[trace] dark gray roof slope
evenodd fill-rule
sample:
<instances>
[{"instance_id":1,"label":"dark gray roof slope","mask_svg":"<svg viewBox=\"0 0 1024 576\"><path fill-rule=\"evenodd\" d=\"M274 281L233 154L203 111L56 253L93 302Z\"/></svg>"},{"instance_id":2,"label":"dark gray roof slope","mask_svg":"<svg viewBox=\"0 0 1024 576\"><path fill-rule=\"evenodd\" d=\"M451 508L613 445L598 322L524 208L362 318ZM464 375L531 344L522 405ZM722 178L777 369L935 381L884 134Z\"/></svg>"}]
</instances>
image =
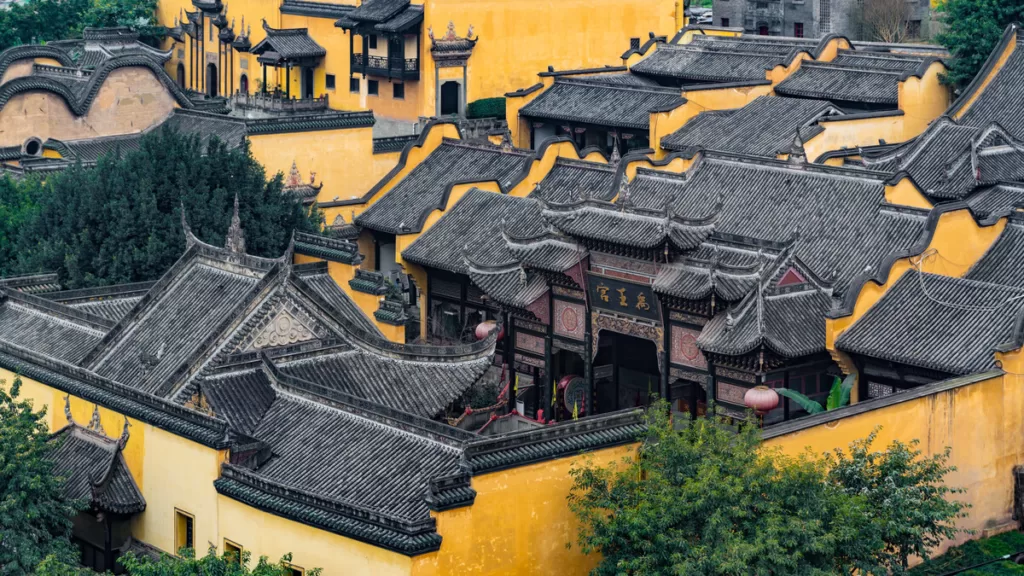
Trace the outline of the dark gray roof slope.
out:
<instances>
[{"instance_id":1,"label":"dark gray roof slope","mask_svg":"<svg viewBox=\"0 0 1024 576\"><path fill-rule=\"evenodd\" d=\"M141 282L137 283L94 288L54 292L43 295L46 299L60 303L70 308L96 316L115 323L128 314L141 299L153 286L156 282Z\"/></svg>"},{"instance_id":2,"label":"dark gray roof slope","mask_svg":"<svg viewBox=\"0 0 1024 576\"><path fill-rule=\"evenodd\" d=\"M204 377L198 381L199 388L205 396L211 408L218 417L228 421L234 430L251 436L264 415L276 398L276 393L271 386L268 376L261 368L222 372Z\"/></svg>"},{"instance_id":3,"label":"dark gray roof slope","mask_svg":"<svg viewBox=\"0 0 1024 576\"><path fill-rule=\"evenodd\" d=\"M700 300L714 293L721 301L732 302L741 300L760 283L761 267L770 265L776 256L770 252L706 242L696 249L686 254L682 260L659 268L653 287L658 293L687 300Z\"/></svg>"},{"instance_id":4,"label":"dark gray roof slope","mask_svg":"<svg viewBox=\"0 0 1024 576\"><path fill-rule=\"evenodd\" d=\"M1016 46L999 71L968 108L958 119L960 123L980 128L994 121L998 122L1014 136L1018 138L1024 138L1024 116L1018 112L1024 108L1024 41L1018 29ZM954 105L954 109L973 94L968 91L961 96L961 101ZM985 72L984 68L979 75Z\"/></svg>"},{"instance_id":5,"label":"dark gray roof slope","mask_svg":"<svg viewBox=\"0 0 1024 576\"><path fill-rule=\"evenodd\" d=\"M117 440L108 438L100 433L71 424L54 434L55 448L50 456L55 474L65 478L65 493L68 498L83 501L95 510L119 514L135 514L145 510L146 502L134 480L121 453L121 446Z\"/></svg>"},{"instance_id":6,"label":"dark gray roof slope","mask_svg":"<svg viewBox=\"0 0 1024 576\"><path fill-rule=\"evenodd\" d=\"M376 335L382 335L376 325L352 300L330 276L327 271L327 265L323 264L296 268L296 275L326 302L331 305L348 324L360 330Z\"/></svg>"},{"instance_id":7,"label":"dark gray roof slope","mask_svg":"<svg viewBox=\"0 0 1024 576\"><path fill-rule=\"evenodd\" d=\"M98 161L100 157L110 154L122 154L138 149L142 134L130 134L128 135L121 135L69 141L61 141L50 139L44 144L44 148L52 149L60 153L62 158L72 161L79 161L84 164L92 164Z\"/></svg>"},{"instance_id":8,"label":"dark gray roof slope","mask_svg":"<svg viewBox=\"0 0 1024 576\"><path fill-rule=\"evenodd\" d=\"M216 336L222 325L238 314L239 307L247 305L253 290L258 286L268 271L243 267L233 269L210 259L200 258L188 253L167 273L132 314L121 321L116 329L92 353L85 361L86 366L111 379L132 384L147 392L159 393L173 375L199 351L210 343L210 338Z\"/></svg>"},{"instance_id":9,"label":"dark gray roof slope","mask_svg":"<svg viewBox=\"0 0 1024 576\"><path fill-rule=\"evenodd\" d=\"M978 191L967 198L968 205L974 214L982 218L997 214L1011 208L1024 207L1024 183L1020 184L1003 184L987 187Z\"/></svg>"},{"instance_id":10,"label":"dark gray roof slope","mask_svg":"<svg viewBox=\"0 0 1024 576\"><path fill-rule=\"evenodd\" d=\"M268 26L264 20L263 27L266 32L266 37L256 45L251 48L250 52L256 54L262 54L266 52L275 52L283 59L296 59L322 57L326 55L326 50L310 37L306 28L283 29L275 29Z\"/></svg>"},{"instance_id":11,"label":"dark gray roof slope","mask_svg":"<svg viewBox=\"0 0 1024 576\"><path fill-rule=\"evenodd\" d=\"M96 345L113 324L102 319L35 297L11 291L0 290L0 339L70 363L77 363Z\"/></svg>"},{"instance_id":12,"label":"dark gray roof slope","mask_svg":"<svg viewBox=\"0 0 1024 576\"><path fill-rule=\"evenodd\" d=\"M1024 307L1024 290L971 280L920 273L912 270L906 272L885 294L878 302L837 339L836 347L843 351L934 370L960 375L983 371L994 366L994 349L1012 339L1019 314Z\"/></svg>"},{"instance_id":13,"label":"dark gray roof slope","mask_svg":"<svg viewBox=\"0 0 1024 576\"><path fill-rule=\"evenodd\" d=\"M357 218L357 223L374 230L395 234L415 233L421 231L425 220L433 210L444 207L452 186L458 183L470 181L475 182L496 180L504 186L511 184L515 176L523 170L524 162L530 153L520 150L504 151L498 146L479 144L468 144L457 140L445 139L442 144Z\"/></svg>"},{"instance_id":14,"label":"dark gray roof slope","mask_svg":"<svg viewBox=\"0 0 1024 576\"><path fill-rule=\"evenodd\" d=\"M499 194L473 188L455 206L414 242L401 254L404 258L423 265L459 273L466 273L467 269L464 254L474 261L493 264L514 262L502 234L504 229L509 235L524 236L540 234L545 230L541 213L542 205L535 200Z\"/></svg>"},{"instance_id":15,"label":"dark gray roof slope","mask_svg":"<svg viewBox=\"0 0 1024 576\"><path fill-rule=\"evenodd\" d=\"M552 168L530 194L530 197L553 203L565 203L574 201L585 196L611 201L616 192L614 185L615 167L608 164L568 159L559 157Z\"/></svg>"},{"instance_id":16,"label":"dark gray roof slope","mask_svg":"<svg viewBox=\"0 0 1024 576\"><path fill-rule=\"evenodd\" d=\"M217 114L187 110L176 109L161 126L166 126L173 130L185 134L197 134L203 146L207 144L210 138L215 136L231 148L240 146L247 133L245 122L239 119Z\"/></svg>"},{"instance_id":17,"label":"dark gray roof slope","mask_svg":"<svg viewBox=\"0 0 1024 576\"><path fill-rule=\"evenodd\" d=\"M520 114L528 117L571 122L579 122L604 126L643 129L649 129L650 111L681 105L685 102L678 90L658 87L636 86L589 81L584 79L558 78L551 87L520 110Z\"/></svg>"},{"instance_id":18,"label":"dark gray roof slope","mask_svg":"<svg viewBox=\"0 0 1024 576\"><path fill-rule=\"evenodd\" d=\"M841 294L854 276L883 256L911 245L923 229L924 212L883 205L886 175L859 170L832 168L746 156L707 153L685 176L638 169L632 196L640 203L639 193L671 198L673 213L691 218L706 217L717 211L714 227L715 237L758 240L780 246L788 243L797 235L793 254L817 276L830 282Z\"/></svg>"},{"instance_id":19,"label":"dark gray roof slope","mask_svg":"<svg viewBox=\"0 0 1024 576\"><path fill-rule=\"evenodd\" d=\"M785 57L777 53L716 50L703 45L696 46L663 44L653 53L632 66L631 72L640 75L674 79L678 81L691 82L725 82L766 80L766 71L786 62Z\"/></svg>"},{"instance_id":20,"label":"dark gray roof slope","mask_svg":"<svg viewBox=\"0 0 1024 576\"><path fill-rule=\"evenodd\" d=\"M855 68L906 71L911 71L915 69L924 61L923 57L900 54L859 51L853 50L839 50L838 55L830 63Z\"/></svg>"},{"instance_id":21,"label":"dark gray roof slope","mask_svg":"<svg viewBox=\"0 0 1024 576\"><path fill-rule=\"evenodd\" d=\"M895 107L898 103L898 88L903 72L883 69L858 68L804 60L800 67L775 87L776 93L785 96L829 99L834 102L850 102L888 105Z\"/></svg>"},{"instance_id":22,"label":"dark gray roof slope","mask_svg":"<svg viewBox=\"0 0 1024 576\"><path fill-rule=\"evenodd\" d=\"M429 479L457 473L461 452L451 441L443 442L397 428L375 419L337 409L291 393L281 392L253 433L255 437L269 443L275 456L259 470L259 476L325 497L346 502L402 520L418 520L430 518L424 499Z\"/></svg>"},{"instance_id":23,"label":"dark gray roof slope","mask_svg":"<svg viewBox=\"0 0 1024 576\"><path fill-rule=\"evenodd\" d=\"M436 417L450 404L462 396L491 364L490 358L485 356L448 362L441 361L419 362L412 360L399 360L360 349L339 350L332 350L275 359L275 364L284 374L318 384L324 388L358 397L411 414L429 418Z\"/></svg>"},{"instance_id":24,"label":"dark gray roof slope","mask_svg":"<svg viewBox=\"0 0 1024 576\"><path fill-rule=\"evenodd\" d=\"M361 5L348 14L348 18L358 21L375 22L382 22L391 18L397 15L408 7L411 1L407 0L365 0Z\"/></svg>"},{"instance_id":25,"label":"dark gray roof slope","mask_svg":"<svg viewBox=\"0 0 1024 576\"><path fill-rule=\"evenodd\" d=\"M1024 224L1019 216L1013 216L999 237L982 258L975 263L963 278L1019 288L1024 288Z\"/></svg>"},{"instance_id":26,"label":"dark gray roof slope","mask_svg":"<svg viewBox=\"0 0 1024 576\"><path fill-rule=\"evenodd\" d=\"M703 112L689 121L680 129L662 139L662 147L669 150L692 151L699 149L716 150L764 156L775 156L778 152L789 152L797 129L810 125L819 118L839 111L830 103L823 100L798 99L773 96L761 96L743 107L731 110Z\"/></svg>"},{"instance_id":27,"label":"dark gray roof slope","mask_svg":"<svg viewBox=\"0 0 1024 576\"><path fill-rule=\"evenodd\" d=\"M698 47L710 50L772 54L783 56L793 54L795 50L813 50L819 42L815 39L805 39L789 37L749 36L734 37L698 34L694 35L688 46Z\"/></svg>"}]
</instances>

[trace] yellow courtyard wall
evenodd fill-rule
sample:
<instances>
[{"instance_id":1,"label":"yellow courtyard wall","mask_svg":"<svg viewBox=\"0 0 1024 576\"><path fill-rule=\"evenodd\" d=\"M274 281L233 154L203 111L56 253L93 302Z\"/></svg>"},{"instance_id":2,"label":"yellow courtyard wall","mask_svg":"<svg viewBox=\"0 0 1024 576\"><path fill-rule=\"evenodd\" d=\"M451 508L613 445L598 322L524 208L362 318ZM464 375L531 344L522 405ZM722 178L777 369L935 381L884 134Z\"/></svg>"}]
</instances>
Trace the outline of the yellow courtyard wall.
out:
<instances>
[{"instance_id":1,"label":"yellow courtyard wall","mask_svg":"<svg viewBox=\"0 0 1024 576\"><path fill-rule=\"evenodd\" d=\"M450 20L454 23L457 33L464 36L470 24L480 39L468 61L466 103L484 98L501 96L512 88L529 86L536 82L536 73L552 65L557 70L585 68L621 62L621 54L629 48L631 38L647 39L650 31L663 34L675 31L676 0L652 0L648 2L623 2L619 0L561 0L556 3L545 0L522 0L518 2L503 0L425 0L424 32L431 27L436 37L443 35ZM425 48L421 54L421 82L425 91L421 112L431 117L435 111L434 64L429 52L429 39L424 34Z\"/></svg>"},{"instance_id":2,"label":"yellow courtyard wall","mask_svg":"<svg viewBox=\"0 0 1024 576\"><path fill-rule=\"evenodd\" d=\"M948 108L951 103L951 94L949 89L941 83L940 76L946 73L946 67L938 61L931 63L921 78L912 76L899 83L898 88L899 108L904 111L903 133L902 140L908 140L922 133L932 121L942 115Z\"/></svg>"},{"instance_id":3,"label":"yellow courtyard wall","mask_svg":"<svg viewBox=\"0 0 1024 576\"><path fill-rule=\"evenodd\" d=\"M771 84L753 86L743 86L706 90L695 90L681 93L687 102L681 106L664 112L651 112L650 117L649 140L656 159L662 158L669 153L661 147L661 139L679 129L703 111L741 108L759 96L772 94Z\"/></svg>"},{"instance_id":4,"label":"yellow courtyard wall","mask_svg":"<svg viewBox=\"0 0 1024 576\"><path fill-rule=\"evenodd\" d=\"M967 517L957 522L960 527L980 531L975 537L986 535L984 531L1001 531L1012 525L1013 483L1012 469L1024 460L1024 417L1018 408L1024 400L1024 381L1019 374L996 375L988 379L850 416L766 440L766 446L781 448L784 453L795 455L808 448L815 454L847 447L851 441L864 438L877 427L882 427L874 448L883 450L893 439L905 442L920 440L920 448L926 456L942 453L947 446L952 449L949 463L958 469L946 477L946 485L966 488L966 493L955 497L972 505ZM935 553L973 537L961 534L953 541L946 541Z\"/></svg>"},{"instance_id":5,"label":"yellow courtyard wall","mask_svg":"<svg viewBox=\"0 0 1024 576\"><path fill-rule=\"evenodd\" d=\"M215 507L222 530L222 540L216 544L222 552L224 537L241 546L250 553L254 564L261 555L277 561L286 553L292 553L291 565L307 570L322 567L324 576L409 576L413 559L407 556L338 535L261 511L227 497L218 495Z\"/></svg>"},{"instance_id":6,"label":"yellow courtyard wall","mask_svg":"<svg viewBox=\"0 0 1024 576\"><path fill-rule=\"evenodd\" d=\"M318 183L324 183L317 199L321 202L329 202L337 198L342 200L360 196L381 177L377 172L380 168L373 158L372 127L283 133L249 136L253 155L266 169L269 178L278 172L288 174L294 161L305 181L311 171L316 172ZM334 219L328 219L326 223L331 224Z\"/></svg>"},{"instance_id":7,"label":"yellow courtyard wall","mask_svg":"<svg viewBox=\"0 0 1024 576\"><path fill-rule=\"evenodd\" d=\"M125 460L134 477L147 504L146 511L132 519L132 532L135 537L169 553L174 550L174 516L176 508L194 515L194 535L196 546L205 549L206 542L219 542L214 481L219 475L219 468L227 453L198 444L148 423L129 418L129 441L124 451ZM40 382L22 377L23 385L22 397L32 399L35 407L47 406L47 423L53 431L67 425L63 410L65 393ZM107 435L113 437L120 436L124 421L122 414L99 406L101 423ZM78 424L86 425L90 420L95 404L76 397L71 397L72 414ZM0 380L11 383L15 375L9 371L0 369Z\"/></svg>"},{"instance_id":8,"label":"yellow courtyard wall","mask_svg":"<svg viewBox=\"0 0 1024 576\"><path fill-rule=\"evenodd\" d=\"M727 37L738 37L742 35L741 31L737 31L722 29L692 29L683 33L677 44L687 44L691 42L695 36L703 35Z\"/></svg>"},{"instance_id":9,"label":"yellow courtyard wall","mask_svg":"<svg viewBox=\"0 0 1024 576\"><path fill-rule=\"evenodd\" d=\"M51 92L41 91L24 92L13 96L0 111L0 146L20 146L27 138L36 137L45 140L51 137L66 140L90 138L140 132L164 120L173 110L175 102L166 88L149 69L141 67L128 67L113 70L104 81L85 116L77 117L62 97Z\"/></svg>"},{"instance_id":10,"label":"yellow courtyard wall","mask_svg":"<svg viewBox=\"0 0 1024 576\"><path fill-rule=\"evenodd\" d=\"M437 531L443 538L441 550L413 558L412 574L416 576L444 576L452 574L473 574L483 576L540 574L556 568L559 574L585 574L597 564L598 557L583 555L576 544L578 524L568 507L566 498L572 485L570 468L587 460L596 465L605 465L634 455L635 444L596 451L586 455L558 459L475 476L470 480L477 495L472 506L436 513ZM573 543L567 550L566 543Z\"/></svg>"},{"instance_id":11,"label":"yellow courtyard wall","mask_svg":"<svg viewBox=\"0 0 1024 576\"><path fill-rule=\"evenodd\" d=\"M904 118L901 114L876 117L843 120L841 116L818 122L825 130L803 143L808 160L813 162L823 153L845 147L850 148L878 145L881 139L888 143L903 142Z\"/></svg>"},{"instance_id":12,"label":"yellow courtyard wall","mask_svg":"<svg viewBox=\"0 0 1024 576\"><path fill-rule=\"evenodd\" d=\"M534 189L547 175L554 166L556 161L559 157L571 159L580 159L575 145L568 140L554 143L546 147L542 156L532 161L527 176L507 192L510 196L527 197ZM607 163L606 159L598 154L601 163Z\"/></svg>"},{"instance_id":13,"label":"yellow courtyard wall","mask_svg":"<svg viewBox=\"0 0 1024 576\"><path fill-rule=\"evenodd\" d=\"M540 95L549 87L552 82L543 82L545 86L528 94L521 96L506 97L506 120L512 142L514 146L526 149L530 148L530 122L525 118L521 118L519 114L520 110Z\"/></svg>"},{"instance_id":14,"label":"yellow courtyard wall","mask_svg":"<svg viewBox=\"0 0 1024 576\"><path fill-rule=\"evenodd\" d=\"M904 177L894 184L886 185L885 190L885 198L888 203L925 209L932 209L932 203L922 194L908 177Z\"/></svg>"}]
</instances>

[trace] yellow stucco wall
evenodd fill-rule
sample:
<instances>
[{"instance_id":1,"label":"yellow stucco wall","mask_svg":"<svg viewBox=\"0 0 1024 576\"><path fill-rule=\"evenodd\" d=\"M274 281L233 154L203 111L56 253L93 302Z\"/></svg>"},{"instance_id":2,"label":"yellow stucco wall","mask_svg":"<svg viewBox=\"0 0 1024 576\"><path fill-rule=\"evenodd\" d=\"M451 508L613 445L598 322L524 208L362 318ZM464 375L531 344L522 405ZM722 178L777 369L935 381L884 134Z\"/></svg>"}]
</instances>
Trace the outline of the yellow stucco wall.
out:
<instances>
[{"instance_id":1,"label":"yellow stucco wall","mask_svg":"<svg viewBox=\"0 0 1024 576\"><path fill-rule=\"evenodd\" d=\"M897 143L903 141L904 128L904 116L895 115L871 118L862 118L850 120L842 120L840 116L819 123L825 130L803 143L808 160L813 162L824 152L840 149L844 147L851 148L878 145L882 139L887 143Z\"/></svg>"},{"instance_id":2,"label":"yellow stucco wall","mask_svg":"<svg viewBox=\"0 0 1024 576\"><path fill-rule=\"evenodd\" d=\"M215 508L222 530L222 537L238 544L251 553L253 561L264 555L273 560L277 560L287 553L292 552L291 564L302 569L322 568L324 576L387 576L409 575L413 559L407 556L311 527L303 524L265 513L229 498L218 495ZM222 550L222 540L217 547Z\"/></svg>"},{"instance_id":3,"label":"yellow stucco wall","mask_svg":"<svg viewBox=\"0 0 1024 576\"><path fill-rule=\"evenodd\" d=\"M324 184L318 198L321 203L360 197L391 168L375 161L373 153L372 127L297 132L249 136L253 155L266 169L268 179L278 172L288 174L294 161L305 182L308 178L310 171L316 172L316 182ZM352 208L346 210L335 210L350 222ZM325 214L328 224L332 223L335 214Z\"/></svg>"},{"instance_id":4,"label":"yellow stucco wall","mask_svg":"<svg viewBox=\"0 0 1024 576\"><path fill-rule=\"evenodd\" d=\"M445 576L455 574L473 574L483 576L540 574L554 571L564 576L586 574L596 563L597 557L583 555L576 545L578 525L568 507L566 498L572 485L569 470L587 458L596 465L604 465L634 455L634 444L592 452L588 455L559 459L472 477L472 487L478 492L473 506L436 513L437 529L443 539L440 551L416 557L411 568L413 576ZM571 550L566 548L567 543L573 543Z\"/></svg>"},{"instance_id":5,"label":"yellow stucco wall","mask_svg":"<svg viewBox=\"0 0 1024 576\"><path fill-rule=\"evenodd\" d=\"M139 132L165 119L173 110L175 103L171 95L150 69L139 67L114 69L105 80L86 115L81 117L75 115L62 97L50 92L36 91L21 93L12 97L0 111L0 146L18 146L31 137L70 140Z\"/></svg>"},{"instance_id":6,"label":"yellow stucco wall","mask_svg":"<svg viewBox=\"0 0 1024 576\"><path fill-rule=\"evenodd\" d=\"M904 177L894 184L886 185L885 190L885 198L888 203L919 208L928 209L932 209L932 203L922 194L908 177Z\"/></svg>"},{"instance_id":7,"label":"yellow stucco wall","mask_svg":"<svg viewBox=\"0 0 1024 576\"><path fill-rule=\"evenodd\" d=\"M1013 483L1012 468L1024 462L1024 417L1018 408L1024 400L1024 381L1020 375L1007 374L965 386L885 407L767 440L766 445L780 448L786 453L795 455L807 448L816 453L847 447L852 441L866 437L875 427L882 426L874 448L883 450L893 439L908 442L917 439L925 456L941 453L947 446L952 448L950 464L958 468L945 479L948 485L966 488L966 493L955 497L971 504L968 517L957 521L960 527L981 531L1003 529L1012 522ZM973 537L961 534L955 541L946 542L938 551Z\"/></svg>"},{"instance_id":8,"label":"yellow stucco wall","mask_svg":"<svg viewBox=\"0 0 1024 576\"><path fill-rule=\"evenodd\" d=\"M919 79L913 76L899 83L898 92L899 108L904 111L904 125L903 140L907 140L916 136L923 132L931 121L943 114L949 107L951 103L951 93L948 87L941 83L941 76L946 73L946 67L940 62L933 62Z\"/></svg>"},{"instance_id":9,"label":"yellow stucco wall","mask_svg":"<svg viewBox=\"0 0 1024 576\"><path fill-rule=\"evenodd\" d=\"M660 146L662 138L680 129L693 118L705 111L733 109L742 107L758 97L772 93L772 86L767 84L756 86L742 86L705 90L684 91L682 95L687 101L682 106L666 112L651 112L650 117L649 140L651 148L655 151L654 158L659 160L669 153Z\"/></svg>"},{"instance_id":10,"label":"yellow stucco wall","mask_svg":"<svg viewBox=\"0 0 1024 576\"><path fill-rule=\"evenodd\" d=\"M8 65L7 69L0 78L0 85L12 79L25 76L31 74L33 69L33 65L37 64L53 66L61 66L60 62L51 58L36 58L30 59L17 60Z\"/></svg>"},{"instance_id":11,"label":"yellow stucco wall","mask_svg":"<svg viewBox=\"0 0 1024 576\"><path fill-rule=\"evenodd\" d=\"M507 193L512 196L527 197L533 190L547 175L554 166L556 161L559 157L571 159L580 159L576 148L572 142L566 141L552 144L546 147L542 156L532 161L530 167L528 175L511 189ZM600 163L607 163L606 159L598 153Z\"/></svg>"}]
</instances>

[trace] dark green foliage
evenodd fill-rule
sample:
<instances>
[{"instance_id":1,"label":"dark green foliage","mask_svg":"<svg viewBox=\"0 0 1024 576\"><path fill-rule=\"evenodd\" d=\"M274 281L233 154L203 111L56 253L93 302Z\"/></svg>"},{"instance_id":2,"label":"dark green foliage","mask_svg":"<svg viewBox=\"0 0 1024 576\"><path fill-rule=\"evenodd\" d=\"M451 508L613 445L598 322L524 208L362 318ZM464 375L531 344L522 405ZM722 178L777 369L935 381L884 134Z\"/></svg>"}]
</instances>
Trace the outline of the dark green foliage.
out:
<instances>
[{"instance_id":1,"label":"dark green foliage","mask_svg":"<svg viewBox=\"0 0 1024 576\"><path fill-rule=\"evenodd\" d=\"M971 541L951 549L941 556L929 560L908 571L910 576L939 576L956 570L974 566L1015 553L1024 551L1024 534L1017 532L1007 532L989 538ZM963 573L963 576L998 574L1024 574L1024 565L1017 565L1009 561L998 562Z\"/></svg>"},{"instance_id":2,"label":"dark green foliage","mask_svg":"<svg viewBox=\"0 0 1024 576\"><path fill-rule=\"evenodd\" d=\"M947 465L950 452L948 446L943 454L923 458L916 439L908 444L898 441L892 442L884 452L872 451L871 446L878 434L876 429L865 439L852 442L847 453L838 449L825 457L829 470L829 479L843 488L848 494L866 497L881 538L886 546L876 553L877 562L894 574L904 574L913 555L927 560L929 550L960 533L953 523L956 518L966 517L967 505L950 497L964 493L964 489L947 487L942 479L956 468Z\"/></svg>"},{"instance_id":3,"label":"dark green foliage","mask_svg":"<svg viewBox=\"0 0 1024 576\"><path fill-rule=\"evenodd\" d=\"M74 563L77 553L70 541L72 526L71 520L82 507L81 503L67 501L65 497L61 479L53 473L53 464L47 459L53 448L44 418L47 410L34 411L31 402L19 399L21 382L17 377L8 389L6 382L0 381L0 574L15 575L32 573L38 564L47 556L60 563Z\"/></svg>"},{"instance_id":4,"label":"dark green foliage","mask_svg":"<svg viewBox=\"0 0 1024 576\"><path fill-rule=\"evenodd\" d=\"M496 97L477 100L468 104L466 113L468 118L472 119L477 118L505 118L505 113L506 103L504 97Z\"/></svg>"},{"instance_id":5,"label":"dark green foliage","mask_svg":"<svg viewBox=\"0 0 1024 576\"><path fill-rule=\"evenodd\" d=\"M121 558L120 562L131 576L288 576L293 575L288 565L291 560L291 554L286 554L279 562L271 563L265 556L260 558L255 566L250 568L250 553L243 550L241 559L229 554L218 556L215 548L211 545L206 556L197 559L191 549L181 549L177 557L163 556L158 560L136 556L130 552ZM318 568L305 571L308 576L319 576L322 571Z\"/></svg>"},{"instance_id":6,"label":"dark green foliage","mask_svg":"<svg viewBox=\"0 0 1024 576\"><path fill-rule=\"evenodd\" d=\"M143 40L152 43L163 34L162 28L156 25L156 14L157 0L26 0L25 2L12 4L8 10L0 10L0 50L16 45L68 39L80 37L83 29L89 27L129 26L138 30Z\"/></svg>"},{"instance_id":7,"label":"dark green foliage","mask_svg":"<svg viewBox=\"0 0 1024 576\"><path fill-rule=\"evenodd\" d=\"M163 129L143 137L139 149L123 155L111 154L101 159L95 168L73 167L61 173L48 175L44 183L33 176L17 182L5 178L0 185L0 198L10 197L21 204L6 208L13 213L12 224L0 226L0 276L41 271L57 271L65 288L76 288L150 280L160 277L184 251L184 236L181 224L182 204L193 232L205 242L221 246L230 223L234 196L239 198L241 223L247 238L247 253L277 258L286 248L293 230L317 232L321 218L317 211L310 212L293 197L282 193L282 174L267 181L263 167L250 155L247 147L230 151L223 142L211 140L204 155L198 138Z\"/></svg>"},{"instance_id":8,"label":"dark green foliage","mask_svg":"<svg viewBox=\"0 0 1024 576\"><path fill-rule=\"evenodd\" d=\"M578 544L585 553L600 552L603 558L592 575L645 574L708 575L872 574L902 573L906 553L924 553L937 537L956 534L947 524L963 510L963 504L945 502L944 495L958 492L938 483L947 471L945 457L923 458L911 447L895 444L882 454L868 451L874 436L855 444L849 456L838 453L822 459L806 454L794 459L762 445L758 428L746 425L737 432L727 428L724 421L708 418L670 422L664 402L649 410L648 436L641 438L640 455L603 468L587 464L571 471L574 482L568 505L580 521ZM884 486L892 490L893 500L884 499Z\"/></svg>"},{"instance_id":9,"label":"dark green foliage","mask_svg":"<svg viewBox=\"0 0 1024 576\"><path fill-rule=\"evenodd\" d=\"M1013 22L1024 21L1024 0L947 0L939 5L944 28L935 38L948 49L953 57L947 64L950 69L945 79L948 83L961 88L967 85L979 71L990 53L994 50L1006 27Z\"/></svg>"}]
</instances>

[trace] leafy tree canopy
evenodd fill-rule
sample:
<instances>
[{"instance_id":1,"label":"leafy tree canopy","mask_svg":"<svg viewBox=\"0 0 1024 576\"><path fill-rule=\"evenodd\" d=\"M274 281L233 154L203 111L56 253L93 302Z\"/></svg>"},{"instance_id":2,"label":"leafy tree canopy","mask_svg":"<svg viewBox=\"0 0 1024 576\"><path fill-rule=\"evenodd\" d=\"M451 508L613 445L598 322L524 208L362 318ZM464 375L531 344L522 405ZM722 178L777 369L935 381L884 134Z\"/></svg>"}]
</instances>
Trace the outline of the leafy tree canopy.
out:
<instances>
[{"instance_id":1,"label":"leafy tree canopy","mask_svg":"<svg viewBox=\"0 0 1024 576\"><path fill-rule=\"evenodd\" d=\"M707 418L672 422L663 403L648 412L649 425L638 455L602 468L589 463L571 470L574 482L568 505L580 521L578 544L585 553L600 552L603 558L592 575L647 574L708 575L868 574L903 573L909 554L927 555L928 547L957 532L950 522L964 511L965 504L945 501L944 496L958 491L942 486L942 477L951 470L946 464L948 453L924 459L914 447L896 443L883 453L869 451L874 436L854 444L849 453L837 452L821 459L808 453L792 458L760 444L760 431L751 425L734 432L722 420ZM888 501L883 494L895 488L896 497Z\"/></svg>"},{"instance_id":2,"label":"leafy tree canopy","mask_svg":"<svg viewBox=\"0 0 1024 576\"><path fill-rule=\"evenodd\" d=\"M163 33L157 25L156 12L157 0L27 0L12 4L7 10L0 10L0 50L16 45L79 38L83 29L89 27L130 26L139 30L143 40L152 42Z\"/></svg>"},{"instance_id":3,"label":"leafy tree canopy","mask_svg":"<svg viewBox=\"0 0 1024 576\"><path fill-rule=\"evenodd\" d=\"M945 29L937 35L936 39L948 49L953 57L948 63L949 71L946 79L948 83L962 88L971 81L981 68L988 56L995 48L1006 27L1013 22L1024 21L1024 0L945 0L939 7Z\"/></svg>"},{"instance_id":4,"label":"leafy tree canopy","mask_svg":"<svg viewBox=\"0 0 1024 576\"><path fill-rule=\"evenodd\" d=\"M215 548L211 545L205 557L196 558L192 549L181 549L177 558L164 555L158 560L139 556L129 553L119 560L131 576L208 576L212 575L223 576L292 576L293 572L289 566L292 554L287 554L275 563L269 562L266 556L260 557L255 566L250 568L251 553L243 550L240 557L228 553L218 556ZM318 567L305 572L310 576L319 576L321 571Z\"/></svg>"},{"instance_id":5,"label":"leafy tree canopy","mask_svg":"<svg viewBox=\"0 0 1024 576\"><path fill-rule=\"evenodd\" d=\"M67 501L63 488L63 480L53 473L53 465L48 459L54 446L49 440L49 433L44 419L46 410L34 411L31 402L20 399L21 380L16 378L8 389L5 381L0 381L0 573L7 575L31 574L43 559L48 557L55 561L73 563L77 561L77 551L70 542L72 519L82 507L82 503Z\"/></svg>"},{"instance_id":6,"label":"leafy tree canopy","mask_svg":"<svg viewBox=\"0 0 1024 576\"><path fill-rule=\"evenodd\" d=\"M0 221L0 276L56 270L64 287L73 288L151 280L165 272L184 251L184 238L180 207L184 206L190 227L200 239L221 246L229 226L235 196L239 197L241 222L247 238L247 252L276 258L286 249L293 230L317 232L322 217L302 205L297 198L282 192L283 178L280 173L268 181L262 166L253 158L246 145L235 150L212 138L204 151L199 138L164 128L142 138L139 149L103 157L94 168L72 167L64 172L19 180L0 178L0 216L10 215Z\"/></svg>"}]
</instances>

